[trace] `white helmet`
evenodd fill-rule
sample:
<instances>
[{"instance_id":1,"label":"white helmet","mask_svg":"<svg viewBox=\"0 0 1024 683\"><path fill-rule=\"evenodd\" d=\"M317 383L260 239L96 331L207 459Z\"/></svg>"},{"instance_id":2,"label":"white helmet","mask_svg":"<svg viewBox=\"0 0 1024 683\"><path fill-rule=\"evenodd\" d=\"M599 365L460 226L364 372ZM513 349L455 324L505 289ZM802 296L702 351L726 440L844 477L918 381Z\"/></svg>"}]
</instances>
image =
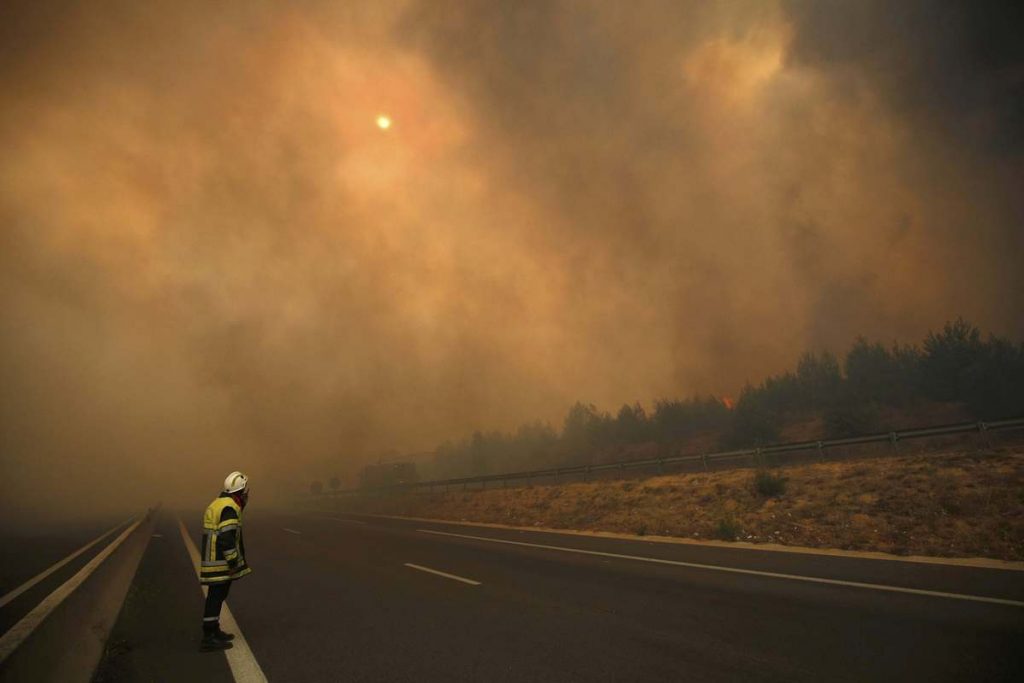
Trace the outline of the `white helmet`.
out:
<instances>
[{"instance_id":1,"label":"white helmet","mask_svg":"<svg viewBox=\"0 0 1024 683\"><path fill-rule=\"evenodd\" d=\"M224 483L224 492L229 493L234 493L239 492L247 488L248 480L247 476L241 472L235 471L228 475Z\"/></svg>"}]
</instances>

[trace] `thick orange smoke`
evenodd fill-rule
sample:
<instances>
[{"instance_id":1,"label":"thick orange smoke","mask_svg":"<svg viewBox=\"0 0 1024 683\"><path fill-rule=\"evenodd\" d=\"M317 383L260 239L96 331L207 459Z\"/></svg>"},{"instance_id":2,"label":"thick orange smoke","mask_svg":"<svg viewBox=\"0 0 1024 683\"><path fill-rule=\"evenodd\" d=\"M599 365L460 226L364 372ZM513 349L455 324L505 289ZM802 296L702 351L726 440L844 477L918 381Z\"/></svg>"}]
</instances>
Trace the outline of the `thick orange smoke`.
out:
<instances>
[{"instance_id":1,"label":"thick orange smoke","mask_svg":"<svg viewBox=\"0 0 1024 683\"><path fill-rule=\"evenodd\" d=\"M1000 131L996 95L940 119L896 94L910 90L853 49L840 60L809 39L823 21L802 3L450 3L407 1L358 4L286 3L115 2L96 7L11 2L1 11L0 113L0 337L2 505L8 518L204 499L230 469L247 470L265 497L285 497L326 472L349 473L386 450L419 451L479 428L507 428L530 419L558 420L576 399L607 406L710 391L720 395L789 365L805 348L840 348L856 335L910 339L960 313L998 333L1021 335L1019 153L1010 147L993 154L983 131L966 138L947 135L952 121L987 119L991 136ZM889 45L892 60L921 47L906 41Z\"/></svg>"}]
</instances>

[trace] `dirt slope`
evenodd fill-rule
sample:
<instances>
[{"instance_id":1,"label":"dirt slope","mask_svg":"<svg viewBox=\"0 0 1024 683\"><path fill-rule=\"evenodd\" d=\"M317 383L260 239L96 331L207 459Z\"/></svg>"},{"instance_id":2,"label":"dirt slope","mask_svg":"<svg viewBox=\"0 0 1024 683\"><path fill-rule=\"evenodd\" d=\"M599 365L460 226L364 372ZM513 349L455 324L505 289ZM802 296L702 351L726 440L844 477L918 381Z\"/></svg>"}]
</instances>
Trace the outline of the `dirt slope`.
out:
<instances>
[{"instance_id":1,"label":"dirt slope","mask_svg":"<svg viewBox=\"0 0 1024 683\"><path fill-rule=\"evenodd\" d=\"M659 476L641 480L580 483L523 488L378 497L346 501L346 510L526 526L743 541L907 554L1024 560L1024 448L1015 448L805 465L771 470L768 477L785 480L779 495L766 495L773 482L765 481L759 493L753 470Z\"/></svg>"}]
</instances>

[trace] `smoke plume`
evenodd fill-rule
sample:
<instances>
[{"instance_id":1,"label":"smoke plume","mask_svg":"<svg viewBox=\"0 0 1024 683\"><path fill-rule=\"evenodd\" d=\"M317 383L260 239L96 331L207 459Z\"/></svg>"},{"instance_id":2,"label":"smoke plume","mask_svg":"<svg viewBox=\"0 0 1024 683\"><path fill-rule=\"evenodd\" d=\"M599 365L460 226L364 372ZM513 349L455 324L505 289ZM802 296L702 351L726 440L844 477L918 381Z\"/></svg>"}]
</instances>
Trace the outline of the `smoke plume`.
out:
<instances>
[{"instance_id":1,"label":"smoke plume","mask_svg":"<svg viewBox=\"0 0 1024 683\"><path fill-rule=\"evenodd\" d=\"M0 482L5 518L114 511L158 500L199 506L233 468L251 473L255 500L281 498L334 471L346 475L384 451L420 451L478 428L506 428L531 419L556 420L578 398L605 406L706 392L731 395L742 384L789 366L804 349L843 349L855 335L908 341L960 314L1001 335L1024 336L1024 172L1024 74L1019 11L991 3L873 2L437 2L397 1L364 3L290 2L6 3L0 11Z\"/></svg>"}]
</instances>

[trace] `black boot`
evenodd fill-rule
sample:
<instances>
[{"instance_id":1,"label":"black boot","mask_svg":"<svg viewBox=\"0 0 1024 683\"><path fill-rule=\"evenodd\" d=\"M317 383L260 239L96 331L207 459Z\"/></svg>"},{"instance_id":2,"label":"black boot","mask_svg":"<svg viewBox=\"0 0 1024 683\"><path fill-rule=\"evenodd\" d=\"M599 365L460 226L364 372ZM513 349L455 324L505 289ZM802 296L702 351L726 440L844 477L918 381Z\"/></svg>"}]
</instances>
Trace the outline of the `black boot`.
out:
<instances>
[{"instance_id":1,"label":"black boot","mask_svg":"<svg viewBox=\"0 0 1024 683\"><path fill-rule=\"evenodd\" d=\"M219 623L204 623L203 633L203 637L200 644L200 651L214 651L230 649L234 646L229 639L223 639L218 636L220 632Z\"/></svg>"},{"instance_id":2,"label":"black boot","mask_svg":"<svg viewBox=\"0 0 1024 683\"><path fill-rule=\"evenodd\" d=\"M225 632L219 629L219 626L216 635L219 640L226 641L231 641L235 638L235 634Z\"/></svg>"}]
</instances>

